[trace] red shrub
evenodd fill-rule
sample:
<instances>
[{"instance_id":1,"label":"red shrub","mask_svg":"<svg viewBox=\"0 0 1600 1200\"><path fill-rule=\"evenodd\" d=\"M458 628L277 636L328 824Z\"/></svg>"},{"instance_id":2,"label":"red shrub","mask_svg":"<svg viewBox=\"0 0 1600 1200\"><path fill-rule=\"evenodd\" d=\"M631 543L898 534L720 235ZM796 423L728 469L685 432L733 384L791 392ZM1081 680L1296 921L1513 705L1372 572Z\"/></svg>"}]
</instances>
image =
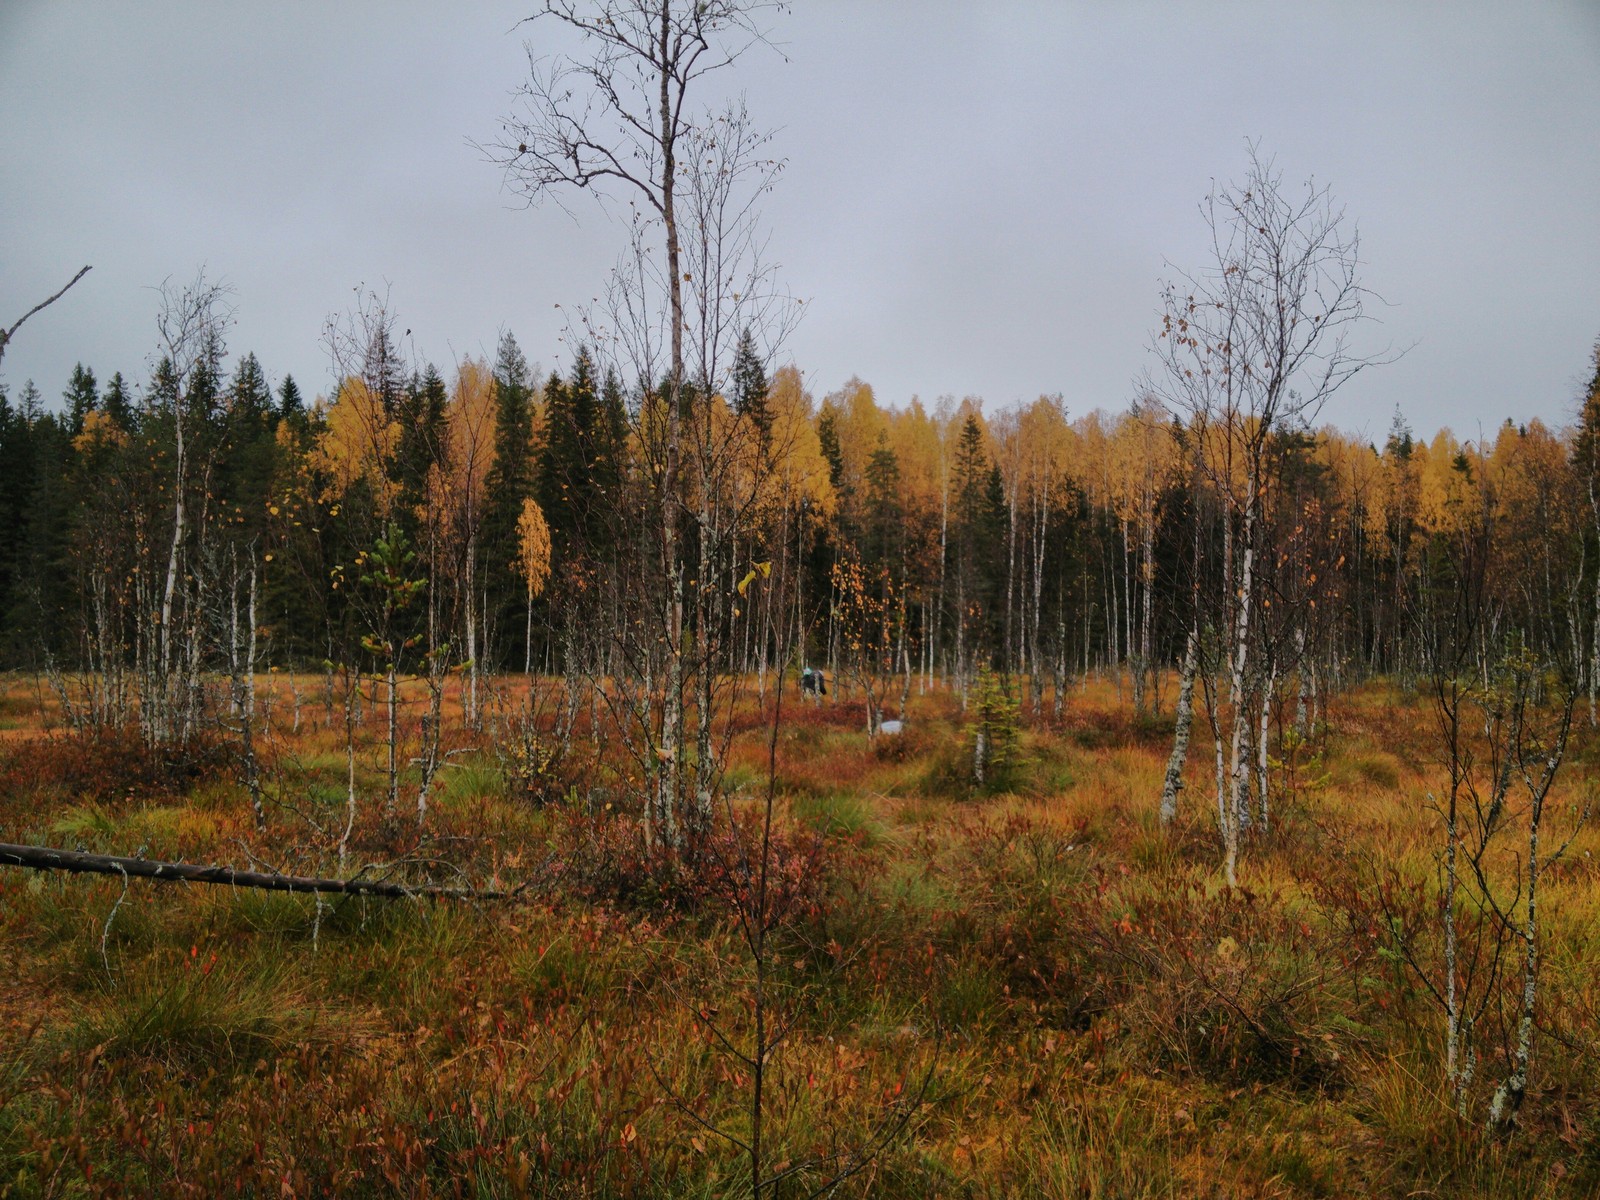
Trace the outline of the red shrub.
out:
<instances>
[{"instance_id":1,"label":"red shrub","mask_svg":"<svg viewBox=\"0 0 1600 1200\"><path fill-rule=\"evenodd\" d=\"M200 782L220 776L229 769L229 749L221 743L207 738L178 746L149 746L135 730L101 730L92 732L40 737L10 746L0 758L0 797L32 803L42 799L72 800L87 799L106 805L131 796L180 796Z\"/></svg>"}]
</instances>

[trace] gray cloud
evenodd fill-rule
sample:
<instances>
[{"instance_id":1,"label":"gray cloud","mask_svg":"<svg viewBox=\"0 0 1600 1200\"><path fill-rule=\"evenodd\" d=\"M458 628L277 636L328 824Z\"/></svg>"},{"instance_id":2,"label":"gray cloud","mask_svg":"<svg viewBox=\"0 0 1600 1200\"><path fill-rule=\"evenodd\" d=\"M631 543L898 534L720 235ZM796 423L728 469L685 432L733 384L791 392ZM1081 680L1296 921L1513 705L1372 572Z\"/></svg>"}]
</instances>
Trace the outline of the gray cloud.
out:
<instances>
[{"instance_id":1,"label":"gray cloud","mask_svg":"<svg viewBox=\"0 0 1600 1200\"><path fill-rule=\"evenodd\" d=\"M714 85L747 94L751 111L774 126L789 167L765 210L789 285L812 303L788 349L819 393L859 374L888 402L978 393L995 406L1059 390L1074 411L1124 405L1144 361L1159 279L1204 255L1197 205L1212 180L1241 173L1246 138L1259 138L1290 178L1326 180L1361 227L1369 283L1389 301L1371 344L1417 344L1401 362L1358 378L1325 417L1381 439L1397 404L1421 432L1446 422L1467 437L1508 417L1565 420L1600 324L1600 160L1593 141L1600 117L1600 9L1582 5L1156 4L803 4L774 27L783 53L759 52ZM491 136L525 65L522 10L517 4L114 4L12 3L0 12L0 226L5 232L0 319L11 320L89 261L96 269L68 298L24 327L0 376L14 390L29 375L53 397L76 362L142 376L153 341L154 284L205 265L237 287L236 351L255 350L274 377L291 370L309 392L329 384L317 333L357 284L384 285L423 354L442 364L489 349L504 324L547 366L560 359L558 304L592 297L619 244L620 230L580 197L577 224L555 208L526 212L468 142Z\"/></svg>"}]
</instances>

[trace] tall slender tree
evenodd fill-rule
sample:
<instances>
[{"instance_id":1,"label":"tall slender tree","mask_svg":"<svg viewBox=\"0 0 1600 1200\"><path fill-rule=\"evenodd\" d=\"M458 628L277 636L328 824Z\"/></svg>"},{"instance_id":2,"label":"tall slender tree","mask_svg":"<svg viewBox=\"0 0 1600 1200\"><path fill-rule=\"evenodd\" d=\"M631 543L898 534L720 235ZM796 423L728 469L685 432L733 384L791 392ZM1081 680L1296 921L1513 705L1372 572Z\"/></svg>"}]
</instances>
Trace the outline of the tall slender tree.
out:
<instances>
[{"instance_id":1,"label":"tall slender tree","mask_svg":"<svg viewBox=\"0 0 1600 1200\"><path fill-rule=\"evenodd\" d=\"M707 75L734 62L748 46L765 38L759 20L771 6L756 0L606 0L590 7L571 0L547 0L539 16L567 27L585 39L587 57L542 63L530 48L530 73L515 114L504 122L504 135L490 150L514 185L534 202L574 189L618 190L630 197L661 235L653 249L636 237L634 258L644 269L631 277L664 282L667 359L659 425L659 464L649 475L659 571L657 614L649 641L665 648L648 735L654 746L645 759L654 775L648 828L667 845L683 845L685 830L699 818L686 819L684 715L686 696L694 691L684 672L695 660L694 631L684 620L687 587L679 526L686 510L683 415L689 377L684 337L687 321L685 254L680 219L679 188L683 172L697 165L689 150L696 129L710 123L693 104ZM632 328L635 377L653 382L664 374L656 369L658 320L650 319ZM722 287L724 279L701 276L701 286ZM645 303L645 293L629 291L638 302Z\"/></svg>"},{"instance_id":2,"label":"tall slender tree","mask_svg":"<svg viewBox=\"0 0 1600 1200\"><path fill-rule=\"evenodd\" d=\"M1213 626L1227 632L1224 678L1209 690L1219 771L1217 800L1228 883L1235 886L1241 831L1247 821L1253 738L1259 713L1270 702L1275 678L1260 650L1266 600L1260 578L1273 508L1266 500L1274 486L1272 440L1279 432L1306 428L1337 389L1379 358L1355 353L1350 340L1365 317L1366 290L1359 281L1359 239L1326 188L1309 182L1299 196L1288 191L1275 164L1252 146L1245 180L1213 191L1202 207L1216 257L1201 270L1165 286L1161 324L1151 345L1163 369L1149 380L1150 389L1189 420L1208 479L1223 505L1222 587L1214 594Z\"/></svg>"},{"instance_id":3,"label":"tall slender tree","mask_svg":"<svg viewBox=\"0 0 1600 1200\"><path fill-rule=\"evenodd\" d=\"M74 438L83 431L84 423L89 413L95 411L99 406L100 401L96 379L93 371L79 363L74 368L65 395L67 431Z\"/></svg>"},{"instance_id":4,"label":"tall slender tree","mask_svg":"<svg viewBox=\"0 0 1600 1200\"><path fill-rule=\"evenodd\" d=\"M536 464L534 441L534 388L531 370L513 334L502 331L493 368L494 409L494 460L487 479L482 535L486 549L483 582L492 629L507 630L517 628L517 617L523 614L523 575L517 568L518 527L525 501L533 497ZM482 653L487 662L507 664L512 660L514 642L502 637L498 644L486 645ZM531 604L526 607L531 626Z\"/></svg>"}]
</instances>

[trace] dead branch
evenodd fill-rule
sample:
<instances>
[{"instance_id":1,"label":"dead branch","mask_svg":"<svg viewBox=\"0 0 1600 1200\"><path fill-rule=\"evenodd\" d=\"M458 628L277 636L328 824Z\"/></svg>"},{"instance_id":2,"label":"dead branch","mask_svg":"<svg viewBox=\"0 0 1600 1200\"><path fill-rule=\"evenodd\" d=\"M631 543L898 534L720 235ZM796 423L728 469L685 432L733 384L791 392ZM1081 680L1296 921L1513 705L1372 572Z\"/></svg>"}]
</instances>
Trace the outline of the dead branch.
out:
<instances>
[{"instance_id":1,"label":"dead branch","mask_svg":"<svg viewBox=\"0 0 1600 1200\"><path fill-rule=\"evenodd\" d=\"M0 865L73 872L118 875L174 882L206 883L294 893L327 893L402 898L426 897L445 900L509 900L520 894L522 887L506 891L432 885L410 885L390 881L307 877L212 866L103 855L38 846L0 843Z\"/></svg>"},{"instance_id":2,"label":"dead branch","mask_svg":"<svg viewBox=\"0 0 1600 1200\"><path fill-rule=\"evenodd\" d=\"M27 320L58 300L92 268L87 265L80 269L68 283L53 295L33 307L19 319L8 329L0 328L0 359L3 359L5 349L16 333Z\"/></svg>"}]
</instances>

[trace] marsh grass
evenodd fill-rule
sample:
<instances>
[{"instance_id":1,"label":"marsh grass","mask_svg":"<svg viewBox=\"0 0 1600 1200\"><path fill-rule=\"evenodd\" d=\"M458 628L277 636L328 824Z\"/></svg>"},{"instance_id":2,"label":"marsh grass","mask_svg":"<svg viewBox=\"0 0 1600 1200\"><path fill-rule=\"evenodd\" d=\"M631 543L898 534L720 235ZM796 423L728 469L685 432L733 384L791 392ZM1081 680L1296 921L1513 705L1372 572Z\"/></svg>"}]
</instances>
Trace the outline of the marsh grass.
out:
<instances>
[{"instance_id":1,"label":"marsh grass","mask_svg":"<svg viewBox=\"0 0 1600 1200\"><path fill-rule=\"evenodd\" d=\"M875 845L885 837L886 828L870 799L865 796L846 793L829 795L801 794L793 799L790 808L793 815L801 824L828 836L854 840L865 846Z\"/></svg>"},{"instance_id":2,"label":"marsh grass","mask_svg":"<svg viewBox=\"0 0 1600 1200\"><path fill-rule=\"evenodd\" d=\"M1505 1144L1483 1138L1441 1099L1438 1014L1404 966L1380 953L1384 915L1368 887L1375 862L1430 887L1436 870L1428 714L1417 699L1377 685L1334 701L1318 745L1327 784L1280 799L1271 836L1247 844L1238 893L1223 886L1205 754L1196 754L1175 826L1154 819L1171 719L1136 721L1106 679L1075 689L1061 721L1024 715L1019 769L1002 793L974 795L952 778L965 726L950 695L914 696L905 736L869 747L855 706L800 705L778 738L779 825L790 847L820 845L776 948L767 975L787 1027L771 1076L772 1160L804 1164L785 1196L826 1186L830 1154L869 1143L900 1095L925 1087L913 1119L833 1195L887 1197L1578 1196L1600 1187L1600 1111L1591 1048L1600 1042L1600 829L1585 829L1543 882L1546 987L1534 1080L1521 1129ZM0 935L10 954L0 984L0 1194L394 1195L715 1197L748 1193L745 1161L729 1138L748 1130L749 1070L718 1038L749 1044L751 975L715 872L663 874L630 823L625 764L595 765L616 806L536 804L508 795L491 746L455 740L425 839L405 820L379 825L373 725L363 726L353 866L413 856L413 872L530 884L524 903L500 907L304 897L122 882L114 879L0 873ZM92 749L58 737L38 750L24 731L0 760L0 816L9 831L112 852L317 865L333 862L300 813L276 808L259 836L231 768L147 760L131 744ZM309 702L292 738L281 693L271 742L277 783L317 821L342 811L346 786L342 731ZM756 810L767 776L753 700L724 780L740 816ZM1551 803L1572 817L1584 798L1580 771ZM22 683L0 686L0 712L15 720ZM1598 760L1587 734L1573 761Z\"/></svg>"},{"instance_id":3,"label":"marsh grass","mask_svg":"<svg viewBox=\"0 0 1600 1200\"><path fill-rule=\"evenodd\" d=\"M243 1063L274 1056L292 1038L305 1038L315 1025L311 1011L304 1006L286 971L269 959L236 960L192 947L189 956L153 955L127 968L102 988L100 995L82 1005L64 1034L70 1048L115 1060L138 1059L185 1072L220 1071L227 1074Z\"/></svg>"},{"instance_id":4,"label":"marsh grass","mask_svg":"<svg viewBox=\"0 0 1600 1200\"><path fill-rule=\"evenodd\" d=\"M90 802L69 809L50 824L48 828L51 834L68 842L99 845L106 843L120 831L119 820L100 805Z\"/></svg>"}]
</instances>

